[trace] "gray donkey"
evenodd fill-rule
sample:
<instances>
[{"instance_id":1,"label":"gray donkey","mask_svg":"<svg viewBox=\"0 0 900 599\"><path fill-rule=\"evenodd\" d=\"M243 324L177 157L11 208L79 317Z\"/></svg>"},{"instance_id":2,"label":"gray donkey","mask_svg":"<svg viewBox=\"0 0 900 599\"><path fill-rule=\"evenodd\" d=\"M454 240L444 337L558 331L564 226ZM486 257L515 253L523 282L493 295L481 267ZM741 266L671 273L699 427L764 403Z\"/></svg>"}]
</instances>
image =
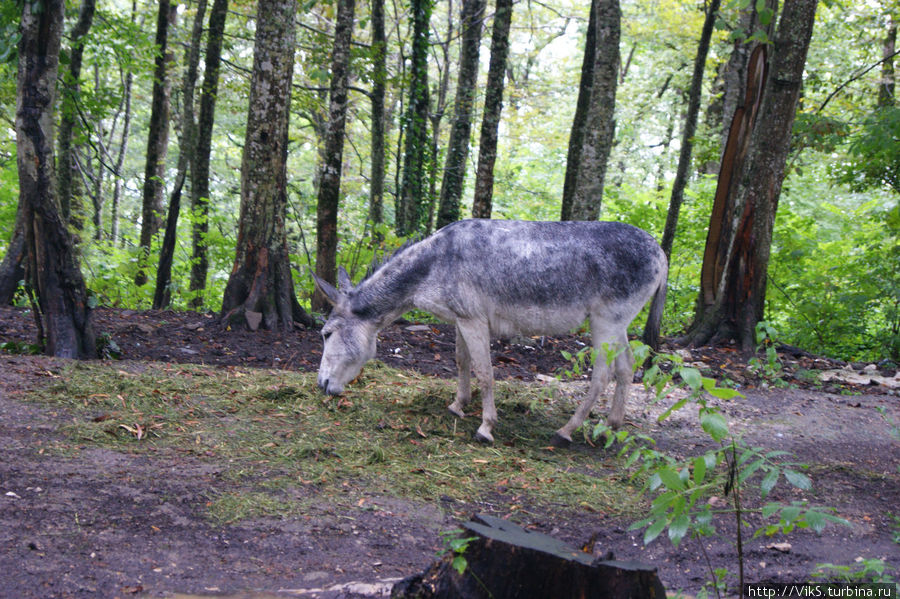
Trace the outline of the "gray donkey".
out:
<instances>
[{"instance_id":1,"label":"gray donkey","mask_svg":"<svg viewBox=\"0 0 900 599\"><path fill-rule=\"evenodd\" d=\"M365 363L376 355L376 333L413 307L456 325L456 359L458 370L458 390L449 410L461 418L471 395L471 369L482 391L482 423L475 434L478 441L493 442L492 429L497 422L490 351L490 338L567 333L589 318L594 348L601 349L604 343L622 350L612 363L617 386L607 422L613 429L623 425L626 398L631 381L633 361L625 330L649 299L656 295L648 322L652 340L657 338L665 294L668 261L660 247L648 233L627 224L611 222L535 222L473 219L450 224L422 241L403 247L354 287L346 271L340 268L338 288L314 275L316 285L334 307L322 331L324 348L318 375L318 386L328 394L337 395L358 375ZM588 394L569 421L555 433L553 443L566 446L610 380L610 369L602 352L595 363Z\"/></svg>"}]
</instances>

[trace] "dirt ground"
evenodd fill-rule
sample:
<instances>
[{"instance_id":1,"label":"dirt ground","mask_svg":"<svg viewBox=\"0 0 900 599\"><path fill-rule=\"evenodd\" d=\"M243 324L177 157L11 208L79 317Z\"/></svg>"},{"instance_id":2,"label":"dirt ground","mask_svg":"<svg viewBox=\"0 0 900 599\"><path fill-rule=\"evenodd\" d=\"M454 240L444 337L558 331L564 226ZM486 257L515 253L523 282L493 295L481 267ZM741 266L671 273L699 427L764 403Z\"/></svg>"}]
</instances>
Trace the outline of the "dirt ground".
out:
<instances>
[{"instance_id":1,"label":"dirt ground","mask_svg":"<svg viewBox=\"0 0 900 599\"><path fill-rule=\"evenodd\" d=\"M220 476L225 465L185 456L148 457L85 446L73 456L60 457L49 450L70 414L21 400L25 390L46 384L59 360L0 352L0 597L104 597L210 595L346 598L385 596L394 581L423 569L444 546L438 533L455 527L471 513L510 514L504 498L463 504L450 500L434 502L372 494L364 507L338 507L309 496L309 512L300 517L247 519L231 525L213 525L202 513L211 493L238 484ZM900 579L900 473L900 449L879 409L900 423L900 397L884 386L816 385L803 371L839 367L836 362L798 353L783 356L787 367L783 377L793 388L762 388L730 348L700 348L685 356L740 386L747 398L724 406L732 428L742 432L751 445L790 451L811 467L812 492L779 491L773 500L809 500L813 505L833 506L852 526L830 526L821 536L808 531L745 541L747 581L805 581L818 563L852 565L861 559L884 558ZM95 313L98 332L108 333L125 359L315 370L321 345L317 331L298 330L287 335L220 330L211 314L142 312L100 309ZM709 575L699 542L688 540L676 549L664 538L643 547L641 531L627 531L628 523L585 507L576 521L549 508L531 510L517 522L580 547L592 538L598 551L655 564L668 591L696 592ZM391 326L380 336L379 359L393 366L446 377L454 376L452 327L403 323ZM567 337L494 344L496 376L550 384L538 374L555 374L564 364L560 351L576 352L583 344L581 337ZM676 418L657 424L658 407L646 408L646 394L637 391L628 406L630 424L658 439L662 448L677 454L697 451L699 440ZM20 309L0 308L0 343L34 341L34 327L28 315ZM722 536L702 541L710 562L735 570L732 524L719 524ZM595 452L600 460L609 458L602 450L580 443L565 451Z\"/></svg>"}]
</instances>

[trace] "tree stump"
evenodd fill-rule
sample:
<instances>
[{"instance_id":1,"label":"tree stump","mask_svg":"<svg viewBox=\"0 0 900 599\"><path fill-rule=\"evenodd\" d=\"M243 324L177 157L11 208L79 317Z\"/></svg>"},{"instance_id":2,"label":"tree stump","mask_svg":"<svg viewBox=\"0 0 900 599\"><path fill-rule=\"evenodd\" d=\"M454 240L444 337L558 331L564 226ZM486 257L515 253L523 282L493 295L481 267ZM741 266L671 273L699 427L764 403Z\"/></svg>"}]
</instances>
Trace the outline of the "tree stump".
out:
<instances>
[{"instance_id":1,"label":"tree stump","mask_svg":"<svg viewBox=\"0 0 900 599\"><path fill-rule=\"evenodd\" d=\"M448 555L428 568L424 573L412 576L396 584L392 590L391 599L458 599L568 598L665 599L665 590L657 575L655 567L635 562L597 559L545 534L530 532L507 521L484 515L477 515L463 527L475 536L461 553ZM461 575L453 565L456 555L464 556L466 564Z\"/></svg>"}]
</instances>

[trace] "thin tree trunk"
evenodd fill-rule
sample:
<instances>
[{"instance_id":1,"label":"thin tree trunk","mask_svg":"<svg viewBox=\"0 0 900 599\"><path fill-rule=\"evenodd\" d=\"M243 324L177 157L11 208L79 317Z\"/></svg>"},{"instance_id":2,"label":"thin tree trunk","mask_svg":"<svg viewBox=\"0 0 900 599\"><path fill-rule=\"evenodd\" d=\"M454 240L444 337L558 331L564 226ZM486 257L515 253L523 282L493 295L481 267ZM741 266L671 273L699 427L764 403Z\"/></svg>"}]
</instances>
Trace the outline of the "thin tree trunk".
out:
<instances>
[{"instance_id":1,"label":"thin tree trunk","mask_svg":"<svg viewBox=\"0 0 900 599\"><path fill-rule=\"evenodd\" d=\"M815 18L816 0L786 0L773 47L773 54L757 123L751 134L746 162L737 181L734 221L727 247L725 266L714 300L695 321L689 334L690 343L704 344L711 339L735 338L743 351L751 351L755 346L755 327L763 317L767 273L773 227L790 145L792 128L802 85L802 77Z\"/></svg>"},{"instance_id":2,"label":"thin tree trunk","mask_svg":"<svg viewBox=\"0 0 900 599\"><path fill-rule=\"evenodd\" d=\"M601 209L603 190L608 160L614 140L615 124L615 102L618 77L621 11L618 0L597 0L597 34L594 72L589 107L587 113L580 160L570 216L572 220L598 220Z\"/></svg>"},{"instance_id":3,"label":"thin tree trunk","mask_svg":"<svg viewBox=\"0 0 900 599\"><path fill-rule=\"evenodd\" d=\"M337 274L336 260L337 248L337 218L339 203L344 139L348 99L349 65L355 7L355 0L338 0L337 12L331 69L332 76L330 88L329 117L324 146L325 157L320 177L317 205L317 240L316 273L320 278L336 284ZM313 298L312 307L314 311L325 311L328 305L326 298L317 290Z\"/></svg>"},{"instance_id":4,"label":"thin tree trunk","mask_svg":"<svg viewBox=\"0 0 900 599\"><path fill-rule=\"evenodd\" d=\"M169 131L169 88L168 67L171 61L171 55L168 45L168 31L175 18L177 5L171 5L169 0L159 0L159 6L155 44L158 53L155 60L154 78L142 197L142 215L139 244L141 252L139 258L139 268L135 278L135 284L139 286L143 285L149 280L145 269L149 254L151 244L160 227L163 206L165 166Z\"/></svg>"},{"instance_id":5,"label":"thin tree trunk","mask_svg":"<svg viewBox=\"0 0 900 599\"><path fill-rule=\"evenodd\" d=\"M386 58L387 54L385 27L384 0L371 0L373 83L371 94L371 160L369 220L374 224L381 224L384 219L383 213L384 197L385 165L385 93L387 74Z\"/></svg>"},{"instance_id":6,"label":"thin tree trunk","mask_svg":"<svg viewBox=\"0 0 900 599\"><path fill-rule=\"evenodd\" d=\"M428 104L428 83L427 58L429 31L428 30L432 7L432 0L411 0L411 8L413 23L413 31L409 99L404 120L404 133L405 137L403 169L400 196L400 205L396 215L396 230L399 235L408 235L422 230L426 220L425 200L426 190Z\"/></svg>"},{"instance_id":7,"label":"thin tree trunk","mask_svg":"<svg viewBox=\"0 0 900 599\"><path fill-rule=\"evenodd\" d=\"M877 105L880 107L889 107L895 105L895 72L894 59L897 35L897 22L893 18L891 14L887 14L888 26L888 30L883 45L883 58Z\"/></svg>"},{"instance_id":8,"label":"thin tree trunk","mask_svg":"<svg viewBox=\"0 0 900 599\"><path fill-rule=\"evenodd\" d=\"M450 51L451 43L455 36L455 32L453 23L454 7L452 0L448 0L446 4L447 10L447 24L446 37L443 42L436 44L441 48L442 61L438 66L439 77L436 86L436 93L431 93L429 99L430 110L429 119L431 128L430 135L430 144L426 158L428 188L425 197L425 223L420 231L430 235L435 215L435 204L437 197L438 166L440 154L441 125L447 109L447 98L449 87L450 63ZM430 105L433 98L434 104Z\"/></svg>"},{"instance_id":9,"label":"thin tree trunk","mask_svg":"<svg viewBox=\"0 0 900 599\"><path fill-rule=\"evenodd\" d=\"M701 34L695 59L687 110L682 136L680 152L661 244L667 260L670 258L676 232L680 208L683 200L692 158L693 141L696 131L698 114L700 106L704 71L714 25L720 5L720 0L710 0ZM659 331L652 331L645 328L643 336L644 343L656 346ZM661 298L654 298L654 302L665 301ZM651 305L651 314L656 310Z\"/></svg>"},{"instance_id":10,"label":"thin tree trunk","mask_svg":"<svg viewBox=\"0 0 900 599\"><path fill-rule=\"evenodd\" d=\"M57 176L61 214L63 219L71 224L79 231L83 228L83 221L78 170L72 144L77 124L78 111L77 106L80 101L80 81L83 59L85 37L91 27L96 7L96 0L82 0L77 22L70 33L71 43L68 73L64 76L63 93L58 140L58 159Z\"/></svg>"},{"instance_id":11,"label":"thin tree trunk","mask_svg":"<svg viewBox=\"0 0 900 599\"><path fill-rule=\"evenodd\" d=\"M596 50L597 6L598 0L592 0L591 4L585 43L585 47L575 111L569 139L561 209L561 221L572 220L572 205L581 157L586 119L593 85L594 65Z\"/></svg>"},{"instance_id":12,"label":"thin tree trunk","mask_svg":"<svg viewBox=\"0 0 900 599\"><path fill-rule=\"evenodd\" d=\"M196 146L196 122L194 114L194 93L198 70L202 37L204 16L206 11L206 0L199 0L193 24L190 45L185 51L185 69L182 88L182 118L176 178L169 202L164 236L160 251L152 309L161 309L169 306L171 299L171 272L175 247L182 192L189 163L193 163Z\"/></svg>"},{"instance_id":13,"label":"thin tree trunk","mask_svg":"<svg viewBox=\"0 0 900 599\"><path fill-rule=\"evenodd\" d=\"M119 206L122 193L123 182L122 171L127 150L130 133L133 74L130 68L124 75L123 95L124 99L124 117L121 138L115 166L113 194L110 211L110 239L114 244L119 238ZM132 0L131 20L133 25L136 18L136 0Z\"/></svg>"},{"instance_id":14,"label":"thin tree trunk","mask_svg":"<svg viewBox=\"0 0 900 599\"><path fill-rule=\"evenodd\" d=\"M512 0L496 0L494 20L492 31L491 52L485 95L484 109L480 134L479 151L472 211L472 216L476 218L491 218L492 200L494 176L494 168L497 152L499 126L503 104L504 83L509 47L509 35L513 5Z\"/></svg>"},{"instance_id":15,"label":"thin tree trunk","mask_svg":"<svg viewBox=\"0 0 900 599\"><path fill-rule=\"evenodd\" d=\"M440 228L460 219L460 204L465 178L478 71L480 43L486 5L485 0L463 0L461 21L462 39L453 120L449 137L441 187L438 215L436 227Z\"/></svg>"},{"instance_id":16,"label":"thin tree trunk","mask_svg":"<svg viewBox=\"0 0 900 599\"><path fill-rule=\"evenodd\" d=\"M252 331L261 325L268 329L291 329L295 320L311 326L312 321L299 305L294 294L285 228L286 204L286 168L289 112L295 43L296 0L260 0L257 8L256 31L247 123L241 170L241 204L235 262L223 295L221 320L227 327L244 321Z\"/></svg>"},{"instance_id":17,"label":"thin tree trunk","mask_svg":"<svg viewBox=\"0 0 900 599\"><path fill-rule=\"evenodd\" d=\"M46 0L39 5L29 2L23 4L18 53L18 84L16 120L16 140L20 198L25 234L27 282L38 298L40 328L46 335L46 352L51 355L72 358L92 358L96 356L96 347L86 289L74 252L72 239L59 212L53 161L53 114L64 8L64 0Z\"/></svg>"},{"instance_id":18,"label":"thin tree trunk","mask_svg":"<svg viewBox=\"0 0 900 599\"><path fill-rule=\"evenodd\" d=\"M196 147L191 168L192 252L192 262L189 287L192 296L190 302L191 307L198 309L203 306L203 293L205 289L208 270L208 259L207 242L210 187L209 183L210 175L211 144L221 61L221 53L228 10L228 0L214 0L210 11L203 82L201 86L200 107L196 136Z\"/></svg>"},{"instance_id":19,"label":"thin tree trunk","mask_svg":"<svg viewBox=\"0 0 900 599\"><path fill-rule=\"evenodd\" d=\"M703 79L714 24L718 15L720 0L711 0L707 7L707 11L696 53L685 122L682 132L681 147L666 220L661 246L668 259L671 255L672 247L677 229L678 219L690 170L693 146L693 139L696 133L697 123L701 100Z\"/></svg>"}]
</instances>

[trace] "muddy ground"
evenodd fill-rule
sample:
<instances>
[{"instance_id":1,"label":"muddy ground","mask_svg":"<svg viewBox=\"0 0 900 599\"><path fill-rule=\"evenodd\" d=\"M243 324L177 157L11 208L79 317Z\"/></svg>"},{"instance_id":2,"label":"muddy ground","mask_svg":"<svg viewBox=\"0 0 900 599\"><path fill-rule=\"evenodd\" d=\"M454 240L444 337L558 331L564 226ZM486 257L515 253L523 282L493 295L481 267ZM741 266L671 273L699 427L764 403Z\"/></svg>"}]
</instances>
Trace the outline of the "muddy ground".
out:
<instances>
[{"instance_id":1,"label":"muddy ground","mask_svg":"<svg viewBox=\"0 0 900 599\"><path fill-rule=\"evenodd\" d=\"M170 597L177 594L345 598L383 596L393 581L423 569L444 546L439 535L477 511L507 517L512 511L503 496L484 502L427 502L372 493L363 505L341 508L308 496L309 512L300 517L250 519L230 525L213 525L203 512L211 494L239 483L220 477L225 465L180 455L138 456L85 445L72 455L61 456L50 450L71 414L22 400L26 390L45 385L61 361L0 351L0 597ZM883 386L818 385L805 371L841 366L831 361L800 354L782 356L789 367L781 377L791 388L764 388L730 348L701 348L687 357L740 386L747 398L724 407L732 426L753 445L790 451L810 466L813 491L778 490L774 499L834 507L852 526L831 526L821 535L806 531L745 541L747 581L803 582L818 563L859 564L861 559L885 559L895 578L900 578L900 473L900 448L879 408L900 423L900 398ZM97 310L97 329L114 341L123 359L314 370L321 345L316 331L296 331L287 335L221 330L209 314ZM573 520L571 505L562 511L544 508L516 512L518 523L582 547L591 538L598 551L656 564L667 590L694 593L709 578L704 551L712 564L736 571L732 524L720 522L721 536L699 542L688 540L676 549L664 538L643 547L641 531L627 531L628 523L584 506ZM453 331L445 326L403 323L389 327L381 336L378 358L391 365L441 376L454 376ZM560 350L575 352L583 345L581 337L569 337L494 344L496 375L533 382L537 374L553 374L565 365ZM637 385L628 409L630 425L654 435L672 453L696 452L701 441L676 418L657 424L658 408L645 408L646 396ZM33 341L34 327L25 311L0 307L0 343ZM610 459L602 450L579 443L567 451L594 452L599 460Z\"/></svg>"}]
</instances>

